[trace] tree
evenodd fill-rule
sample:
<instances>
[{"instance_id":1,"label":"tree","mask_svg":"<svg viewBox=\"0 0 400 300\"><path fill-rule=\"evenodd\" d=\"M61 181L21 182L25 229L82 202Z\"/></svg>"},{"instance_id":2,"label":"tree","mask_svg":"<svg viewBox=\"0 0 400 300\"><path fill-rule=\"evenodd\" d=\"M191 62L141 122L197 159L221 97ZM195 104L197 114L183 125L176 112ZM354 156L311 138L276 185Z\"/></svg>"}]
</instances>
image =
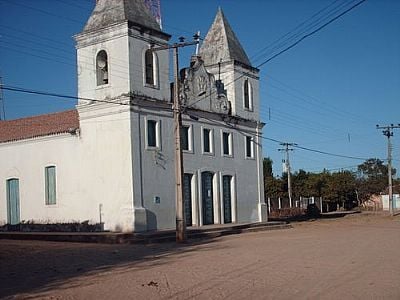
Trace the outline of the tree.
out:
<instances>
[{"instance_id":1,"label":"tree","mask_svg":"<svg viewBox=\"0 0 400 300\"><path fill-rule=\"evenodd\" d=\"M271 158L267 157L263 159L263 171L264 179L268 177L273 177L273 173L272 168L273 162Z\"/></svg>"},{"instance_id":2,"label":"tree","mask_svg":"<svg viewBox=\"0 0 400 300\"><path fill-rule=\"evenodd\" d=\"M319 197L323 196L323 192L325 191L328 181L328 178L330 174L328 172L324 171L324 172L318 174L316 173L311 173L308 178L307 183L307 189L309 194L313 196L317 196Z\"/></svg>"},{"instance_id":3,"label":"tree","mask_svg":"<svg viewBox=\"0 0 400 300\"><path fill-rule=\"evenodd\" d=\"M309 179L310 174L305 171L301 169L299 171L294 173L292 177L292 183L293 195L295 199L301 197L306 197L315 196L310 194L310 190L308 189L308 185L307 183Z\"/></svg>"},{"instance_id":4,"label":"tree","mask_svg":"<svg viewBox=\"0 0 400 300\"><path fill-rule=\"evenodd\" d=\"M358 164L358 168L359 176L363 178L372 179L385 179L387 180L388 173L388 169L386 165L384 165L382 160L375 158L370 158L363 163L359 165ZM393 176L396 174L396 170L392 168L392 172Z\"/></svg>"},{"instance_id":5,"label":"tree","mask_svg":"<svg viewBox=\"0 0 400 300\"><path fill-rule=\"evenodd\" d=\"M358 166L358 171L357 188L359 195L360 201L365 201L369 199L371 195L377 195L383 193L387 187L388 183L388 169L386 165L384 165L382 160L375 158L370 158L363 163ZM392 168L392 174L395 175L396 174L396 170Z\"/></svg>"}]
</instances>

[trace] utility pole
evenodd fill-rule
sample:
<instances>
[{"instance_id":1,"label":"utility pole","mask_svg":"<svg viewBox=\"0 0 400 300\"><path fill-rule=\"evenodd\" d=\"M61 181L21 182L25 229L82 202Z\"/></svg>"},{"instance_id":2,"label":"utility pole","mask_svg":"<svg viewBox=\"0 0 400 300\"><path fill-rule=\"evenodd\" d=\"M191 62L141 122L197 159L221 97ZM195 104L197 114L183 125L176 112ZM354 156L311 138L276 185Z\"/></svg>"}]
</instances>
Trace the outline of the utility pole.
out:
<instances>
[{"instance_id":1,"label":"utility pole","mask_svg":"<svg viewBox=\"0 0 400 300\"><path fill-rule=\"evenodd\" d=\"M377 130L378 129L383 129L383 132L382 130L383 135L387 137L388 141L387 145L388 157L388 182L389 204L389 209L390 213L393 217L394 214L395 206L393 199L393 195L392 176L392 150L391 139L390 139L393 135L393 129L398 128L396 129L400 128L400 124L395 125L391 124L390 125L384 126L376 125Z\"/></svg>"},{"instance_id":2,"label":"utility pole","mask_svg":"<svg viewBox=\"0 0 400 300\"><path fill-rule=\"evenodd\" d=\"M186 239L186 228L184 207L183 190L183 158L181 144L182 113L182 112L179 94L180 89L179 72L179 60L178 49L187 46L199 44L199 36L195 33L193 42L185 42L183 37L179 37L179 43L173 43L175 44L152 48L152 51L156 51L173 49L174 61L174 101L173 106L174 124L175 146L175 177L176 185L175 183L176 197L176 242L184 242Z\"/></svg>"},{"instance_id":3,"label":"utility pole","mask_svg":"<svg viewBox=\"0 0 400 300\"><path fill-rule=\"evenodd\" d=\"M292 197L291 178L291 173L289 155L289 151L294 151L294 149L288 147L293 147L298 145L294 143L281 143L280 145L286 147L282 149L278 149L278 151L285 151L286 153L285 166L287 174L288 186L288 191L289 201L290 209L292 206Z\"/></svg>"}]
</instances>

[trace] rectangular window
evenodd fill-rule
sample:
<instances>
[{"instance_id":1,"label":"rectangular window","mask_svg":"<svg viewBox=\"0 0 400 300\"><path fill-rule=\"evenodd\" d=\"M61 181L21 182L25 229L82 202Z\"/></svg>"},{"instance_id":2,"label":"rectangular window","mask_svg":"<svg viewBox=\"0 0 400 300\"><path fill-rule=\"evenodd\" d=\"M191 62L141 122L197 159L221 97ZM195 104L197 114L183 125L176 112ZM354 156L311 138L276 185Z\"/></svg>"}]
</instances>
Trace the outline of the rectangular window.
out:
<instances>
[{"instance_id":1,"label":"rectangular window","mask_svg":"<svg viewBox=\"0 0 400 300\"><path fill-rule=\"evenodd\" d=\"M157 121L153 120L147 120L147 146L150 147L157 147L158 145L158 137L157 130L158 132L157 125Z\"/></svg>"},{"instance_id":2,"label":"rectangular window","mask_svg":"<svg viewBox=\"0 0 400 300\"><path fill-rule=\"evenodd\" d=\"M203 152L206 153L212 153L212 131L211 129L203 128Z\"/></svg>"},{"instance_id":3,"label":"rectangular window","mask_svg":"<svg viewBox=\"0 0 400 300\"><path fill-rule=\"evenodd\" d=\"M254 147L253 138L251 136L247 136L245 137L245 141L246 157L249 158L254 158Z\"/></svg>"},{"instance_id":4,"label":"rectangular window","mask_svg":"<svg viewBox=\"0 0 400 300\"><path fill-rule=\"evenodd\" d=\"M181 129L181 144L182 150L186 151L190 151L191 150L190 139L190 126L184 125L183 125Z\"/></svg>"},{"instance_id":5,"label":"rectangular window","mask_svg":"<svg viewBox=\"0 0 400 300\"><path fill-rule=\"evenodd\" d=\"M232 137L231 133L227 132L223 132L222 135L222 143L223 155L231 156L232 154Z\"/></svg>"},{"instance_id":6,"label":"rectangular window","mask_svg":"<svg viewBox=\"0 0 400 300\"><path fill-rule=\"evenodd\" d=\"M56 167L54 166L50 166L45 168L45 201L46 205L52 205L56 204Z\"/></svg>"}]
</instances>

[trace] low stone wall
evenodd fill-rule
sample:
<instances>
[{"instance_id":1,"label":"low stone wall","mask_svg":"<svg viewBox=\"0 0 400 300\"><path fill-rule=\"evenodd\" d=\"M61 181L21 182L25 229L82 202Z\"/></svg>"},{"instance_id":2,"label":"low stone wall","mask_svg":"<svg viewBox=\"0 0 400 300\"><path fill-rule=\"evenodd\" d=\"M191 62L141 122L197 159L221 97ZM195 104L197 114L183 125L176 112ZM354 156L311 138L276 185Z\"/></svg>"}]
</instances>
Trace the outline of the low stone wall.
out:
<instances>
[{"instance_id":1,"label":"low stone wall","mask_svg":"<svg viewBox=\"0 0 400 300\"><path fill-rule=\"evenodd\" d=\"M24 222L19 224L13 225L7 224L0 226L0 231L4 232L7 231L35 232L100 232L104 231L104 223L89 224L88 220L80 223L79 222L63 223L46 223Z\"/></svg>"}]
</instances>

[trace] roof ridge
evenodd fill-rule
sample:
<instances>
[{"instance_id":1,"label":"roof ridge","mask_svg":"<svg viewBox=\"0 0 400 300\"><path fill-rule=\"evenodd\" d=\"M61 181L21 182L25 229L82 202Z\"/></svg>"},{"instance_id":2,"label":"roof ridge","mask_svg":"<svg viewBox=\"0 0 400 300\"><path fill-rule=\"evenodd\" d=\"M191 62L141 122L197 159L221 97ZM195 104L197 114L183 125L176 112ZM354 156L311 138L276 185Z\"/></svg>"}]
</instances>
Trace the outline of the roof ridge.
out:
<instances>
[{"instance_id":1,"label":"roof ridge","mask_svg":"<svg viewBox=\"0 0 400 300\"><path fill-rule=\"evenodd\" d=\"M76 109L70 109L68 110L61 111L55 112L42 114L29 116L19 118L15 119L7 120L0 120L0 122L11 122L23 120L33 119L40 118L48 116L52 116L56 115L61 114L71 113L76 111Z\"/></svg>"},{"instance_id":2,"label":"roof ridge","mask_svg":"<svg viewBox=\"0 0 400 300\"><path fill-rule=\"evenodd\" d=\"M12 120L0 121L0 143L29 139L37 137L53 135L64 133L69 133L73 134L80 127L79 120L79 115L76 109L64 111L22 118Z\"/></svg>"}]
</instances>

